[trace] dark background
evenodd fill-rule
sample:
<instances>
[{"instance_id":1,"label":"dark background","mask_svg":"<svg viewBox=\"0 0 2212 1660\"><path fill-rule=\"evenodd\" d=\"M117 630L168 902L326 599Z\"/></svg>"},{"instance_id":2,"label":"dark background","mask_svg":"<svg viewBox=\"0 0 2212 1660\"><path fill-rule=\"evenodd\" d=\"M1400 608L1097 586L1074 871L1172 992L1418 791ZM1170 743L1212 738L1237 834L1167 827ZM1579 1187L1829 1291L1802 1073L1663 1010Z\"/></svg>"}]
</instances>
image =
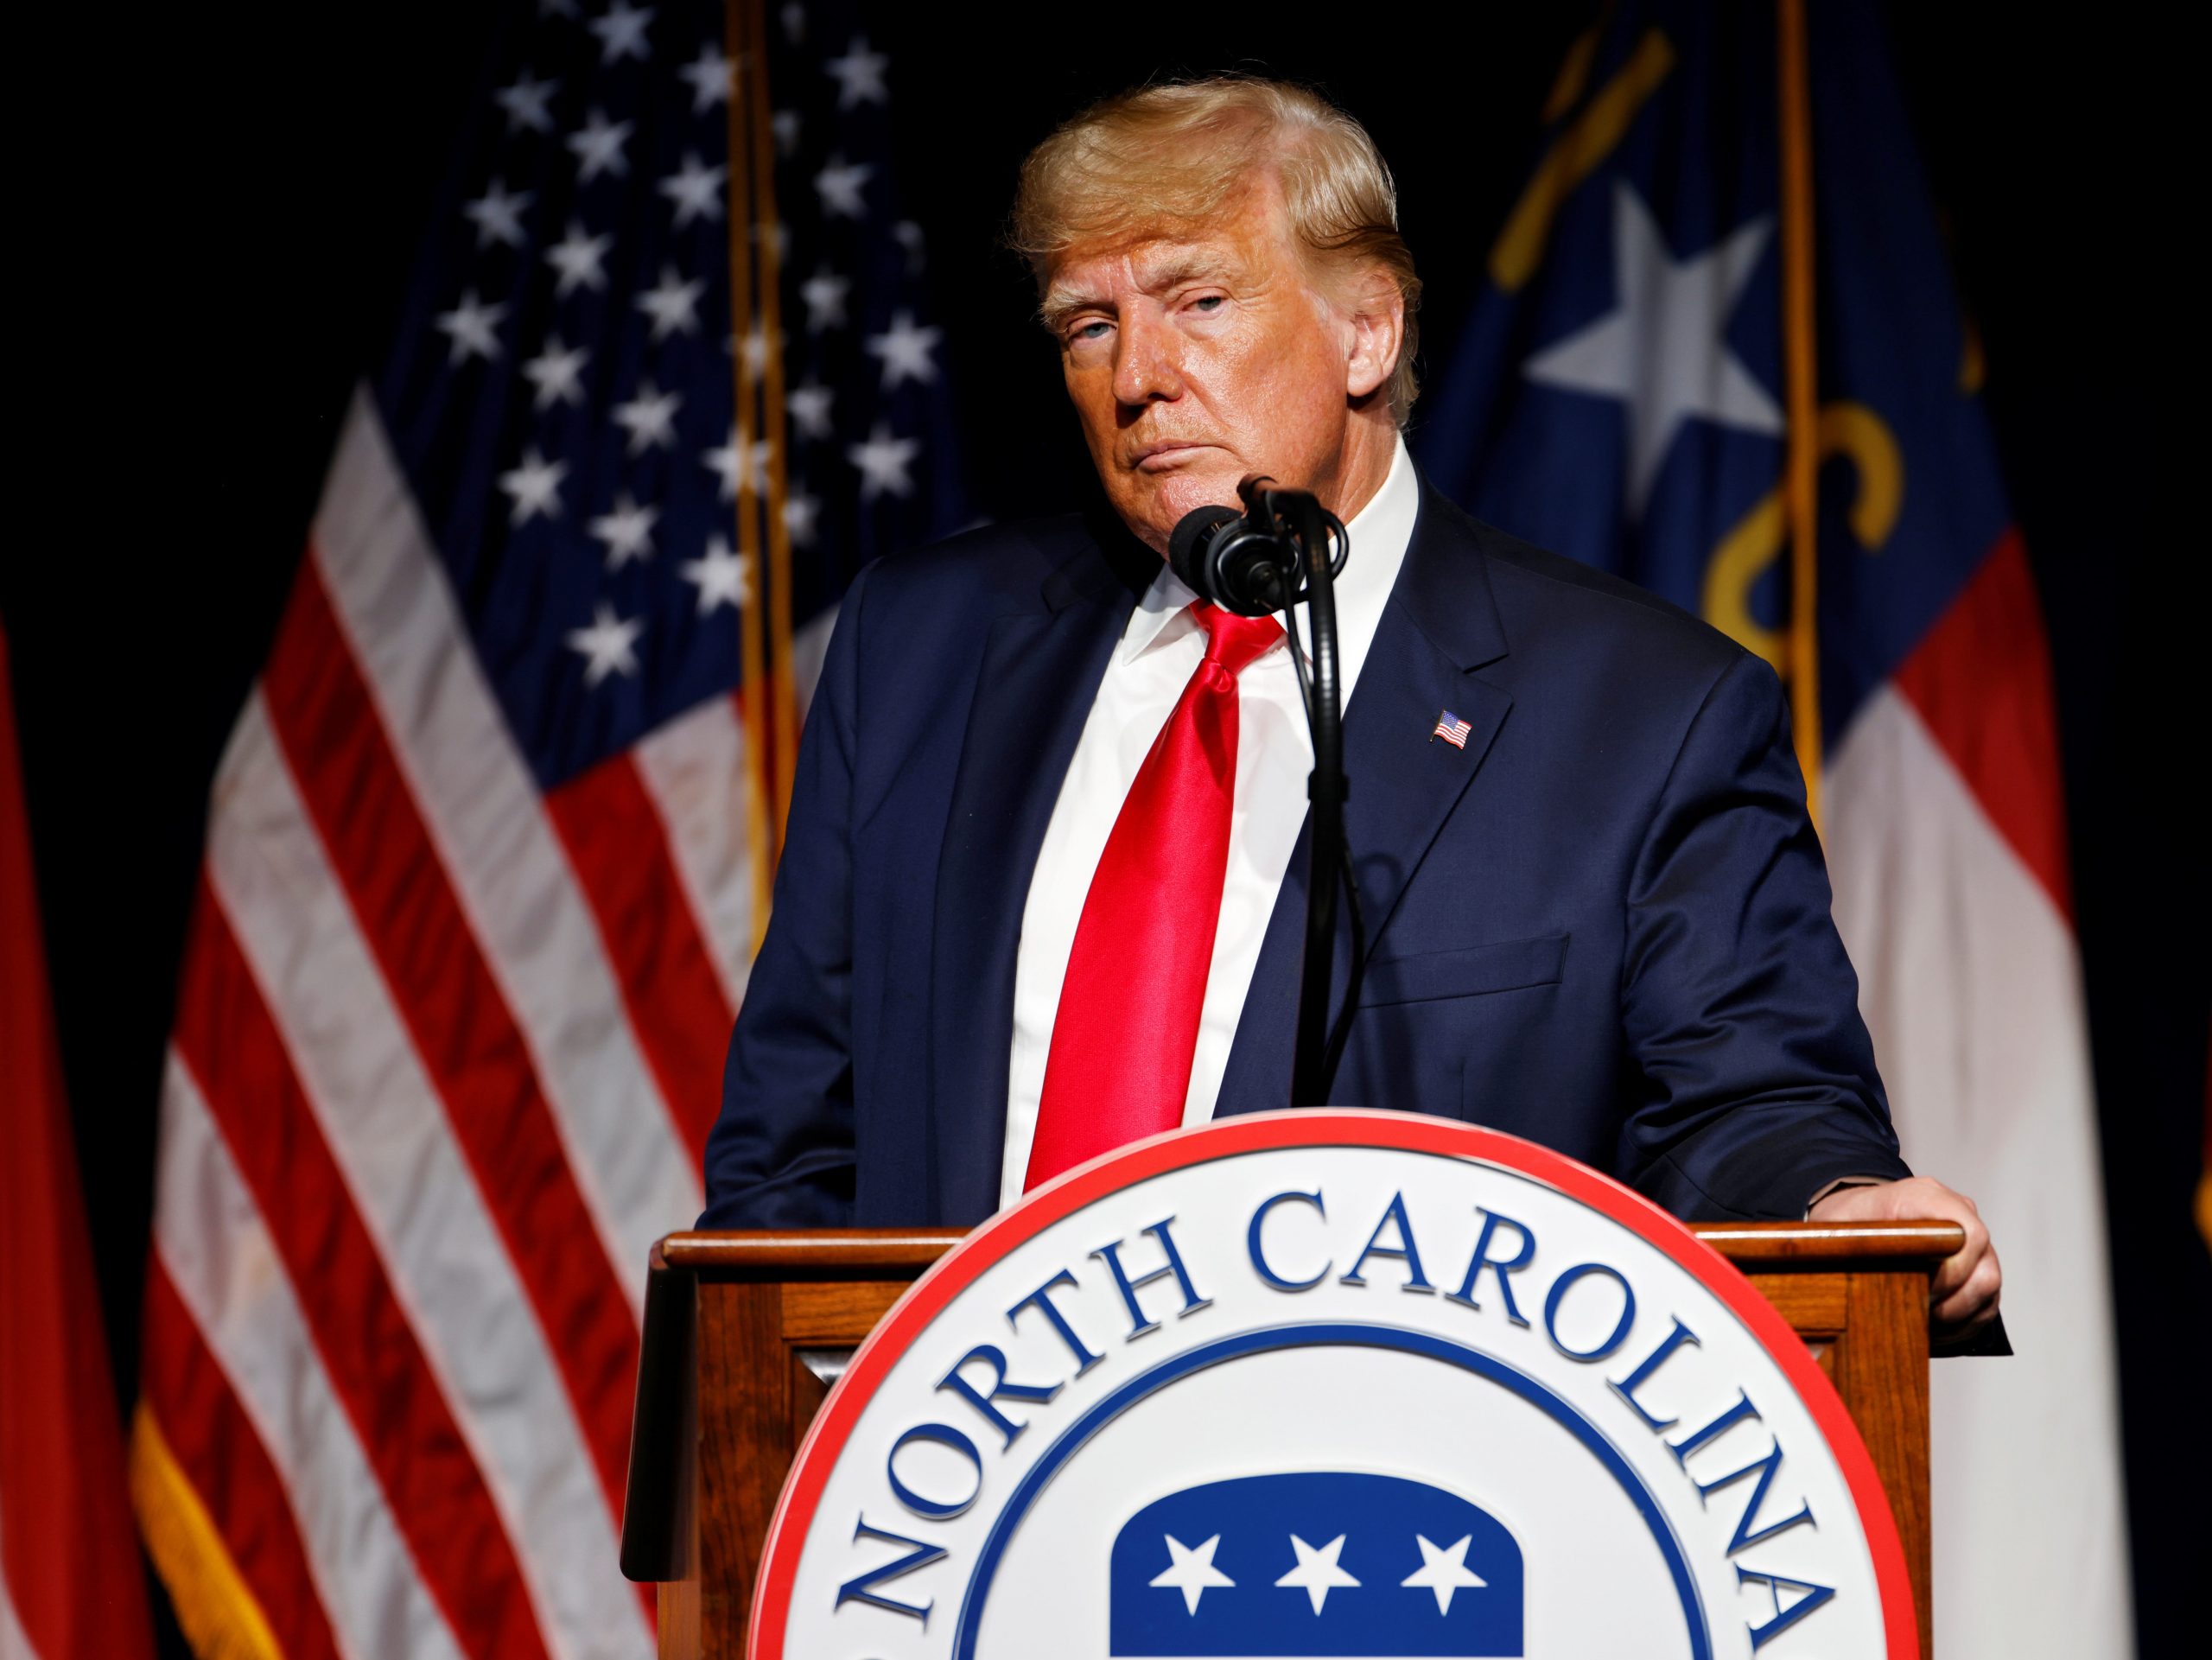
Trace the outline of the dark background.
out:
<instances>
[{"instance_id":1,"label":"dark background","mask_svg":"<svg viewBox=\"0 0 2212 1660\"><path fill-rule=\"evenodd\" d=\"M57 1009L119 1393L131 1399L162 1055L211 775L279 614L352 382L378 351L450 131L475 80L481 10L394 0L373 8L178 11L86 22L37 57L64 111L28 156L39 259L16 315L16 363L36 432L0 574ZM1989 406L2050 623L2112 1231L2141 1651L2183 1652L2204 1568L2212 1437L2202 1393L2212 1351L2212 1260L2190 1224L2190 1192L2203 1157L2212 969L2212 864L2195 798L2208 754L2202 532L2183 524L2182 403L2203 384L2196 264L2181 246L2200 194L2183 176L2183 52L2144 19L2112 8L2056 30L1986 1L1891 8L1898 58L1960 276L1987 345ZM1016 166L1028 144L1089 99L1160 73L1246 67L1316 83L1365 120L1399 176L1406 232L1427 277L1425 370L1444 372L1491 241L1535 154L1537 113L1583 6L1363 8L988 13L882 5L870 35L889 55L904 201L925 228L976 499L996 517L1062 508L1092 486L1019 264L995 248Z\"/></svg>"}]
</instances>

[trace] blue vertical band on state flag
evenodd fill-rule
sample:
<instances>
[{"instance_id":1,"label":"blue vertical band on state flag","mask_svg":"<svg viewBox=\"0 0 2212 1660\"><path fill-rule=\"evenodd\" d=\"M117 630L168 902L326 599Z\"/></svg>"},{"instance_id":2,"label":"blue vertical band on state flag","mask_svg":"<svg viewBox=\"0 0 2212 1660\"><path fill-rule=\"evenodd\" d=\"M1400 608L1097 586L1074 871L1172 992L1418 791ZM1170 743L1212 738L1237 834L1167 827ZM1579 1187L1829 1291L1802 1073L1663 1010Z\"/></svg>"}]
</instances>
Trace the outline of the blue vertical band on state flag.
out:
<instances>
[{"instance_id":1,"label":"blue vertical band on state flag","mask_svg":"<svg viewBox=\"0 0 2212 1660\"><path fill-rule=\"evenodd\" d=\"M552 788L741 681L740 590L733 504L742 470L766 491L766 438L740 455L733 432L736 376L758 372L766 340L732 321L729 68L722 7L642 7L615 0L604 8L507 5L493 34L480 91L454 143L451 171L419 246L397 330L372 384L386 429L454 588L484 671L542 787ZM781 271L791 616L800 626L833 604L867 558L946 532L964 520L940 336L930 321L922 233L898 213L889 105L896 67L868 43L853 3L772 9L767 62Z\"/></svg>"},{"instance_id":2,"label":"blue vertical band on state flag","mask_svg":"<svg viewBox=\"0 0 2212 1660\"><path fill-rule=\"evenodd\" d=\"M1776 30L1771 8L1653 0L1607 9L1585 86L1544 135L1542 155L1589 143L1610 99L1633 111L1559 200L1529 270L1496 259L1460 347L1424 404L1414 445L1431 475L1478 516L1516 534L1641 583L1779 661L1789 614L1788 566L1779 505L1784 461ZM1968 338L1876 8L1809 9L1821 475L1818 594L1822 728L1831 744L1957 594L2009 522L1982 409L1961 372Z\"/></svg>"}]
</instances>

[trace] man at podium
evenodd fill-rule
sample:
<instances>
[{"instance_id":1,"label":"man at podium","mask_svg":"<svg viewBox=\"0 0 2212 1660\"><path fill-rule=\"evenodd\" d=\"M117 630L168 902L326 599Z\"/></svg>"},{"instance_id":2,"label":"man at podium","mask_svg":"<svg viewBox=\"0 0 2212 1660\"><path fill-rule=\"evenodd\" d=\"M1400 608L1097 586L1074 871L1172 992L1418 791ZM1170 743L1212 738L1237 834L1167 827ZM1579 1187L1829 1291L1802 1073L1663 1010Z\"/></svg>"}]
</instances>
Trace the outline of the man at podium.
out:
<instances>
[{"instance_id":1,"label":"man at podium","mask_svg":"<svg viewBox=\"0 0 2212 1660\"><path fill-rule=\"evenodd\" d=\"M734 1034L722 1112L707 1146L708 1227L973 1224L1058 1172L1142 1135L1288 1103L1306 898L1301 837L1312 747L1284 626L1200 601L1162 561L1176 523L1259 474L1313 493L1348 526L1351 556L1338 582L1350 842L1370 957L1328 1101L1461 1117L1539 1141L1612 1174L1683 1218L1953 1218L1969 1239L1936 1281L1937 1326L1955 1339L1995 1318L1999 1268L1972 1203L1901 1161L1771 669L1708 626L1638 589L1475 524L1425 482L1399 435L1414 402L1418 277L1397 229L1394 185L1365 130L1312 92L1254 79L1147 87L1096 105L1052 134L1024 164L1014 222L1109 512L987 528L864 570L845 598L803 741L773 913Z\"/></svg>"}]
</instances>

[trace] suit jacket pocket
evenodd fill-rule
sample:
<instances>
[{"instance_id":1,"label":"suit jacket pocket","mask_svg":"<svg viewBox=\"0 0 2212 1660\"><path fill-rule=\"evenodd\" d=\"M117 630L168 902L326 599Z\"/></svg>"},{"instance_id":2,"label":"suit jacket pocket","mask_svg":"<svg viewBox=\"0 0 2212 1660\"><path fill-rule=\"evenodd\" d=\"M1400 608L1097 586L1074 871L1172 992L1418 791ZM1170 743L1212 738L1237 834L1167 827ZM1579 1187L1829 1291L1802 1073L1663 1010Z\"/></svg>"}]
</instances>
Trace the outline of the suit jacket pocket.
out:
<instances>
[{"instance_id":1,"label":"suit jacket pocket","mask_svg":"<svg viewBox=\"0 0 2212 1660\"><path fill-rule=\"evenodd\" d=\"M1422 953L1370 962L1361 987L1360 1002L1363 1008L1452 998L1558 983L1569 937L1561 935Z\"/></svg>"}]
</instances>

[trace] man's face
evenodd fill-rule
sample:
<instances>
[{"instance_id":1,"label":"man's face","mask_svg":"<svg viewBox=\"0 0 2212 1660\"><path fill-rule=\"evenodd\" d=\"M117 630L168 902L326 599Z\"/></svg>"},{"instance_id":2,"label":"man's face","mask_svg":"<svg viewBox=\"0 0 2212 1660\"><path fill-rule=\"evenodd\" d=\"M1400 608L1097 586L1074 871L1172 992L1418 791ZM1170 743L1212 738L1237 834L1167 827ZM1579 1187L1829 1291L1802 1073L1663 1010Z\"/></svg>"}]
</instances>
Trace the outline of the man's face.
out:
<instances>
[{"instance_id":1,"label":"man's face","mask_svg":"<svg viewBox=\"0 0 2212 1660\"><path fill-rule=\"evenodd\" d=\"M1270 184L1248 190L1212 233L1191 239L1155 239L1071 249L1052 271L1043 313L1061 348L1065 380L1109 502L1135 534L1163 555L1176 522L1194 507L1236 504L1237 481L1253 473L1317 493L1325 506L1338 510L1353 395L1376 384L1358 369L1359 331L1316 292L1291 238L1278 193Z\"/></svg>"}]
</instances>

